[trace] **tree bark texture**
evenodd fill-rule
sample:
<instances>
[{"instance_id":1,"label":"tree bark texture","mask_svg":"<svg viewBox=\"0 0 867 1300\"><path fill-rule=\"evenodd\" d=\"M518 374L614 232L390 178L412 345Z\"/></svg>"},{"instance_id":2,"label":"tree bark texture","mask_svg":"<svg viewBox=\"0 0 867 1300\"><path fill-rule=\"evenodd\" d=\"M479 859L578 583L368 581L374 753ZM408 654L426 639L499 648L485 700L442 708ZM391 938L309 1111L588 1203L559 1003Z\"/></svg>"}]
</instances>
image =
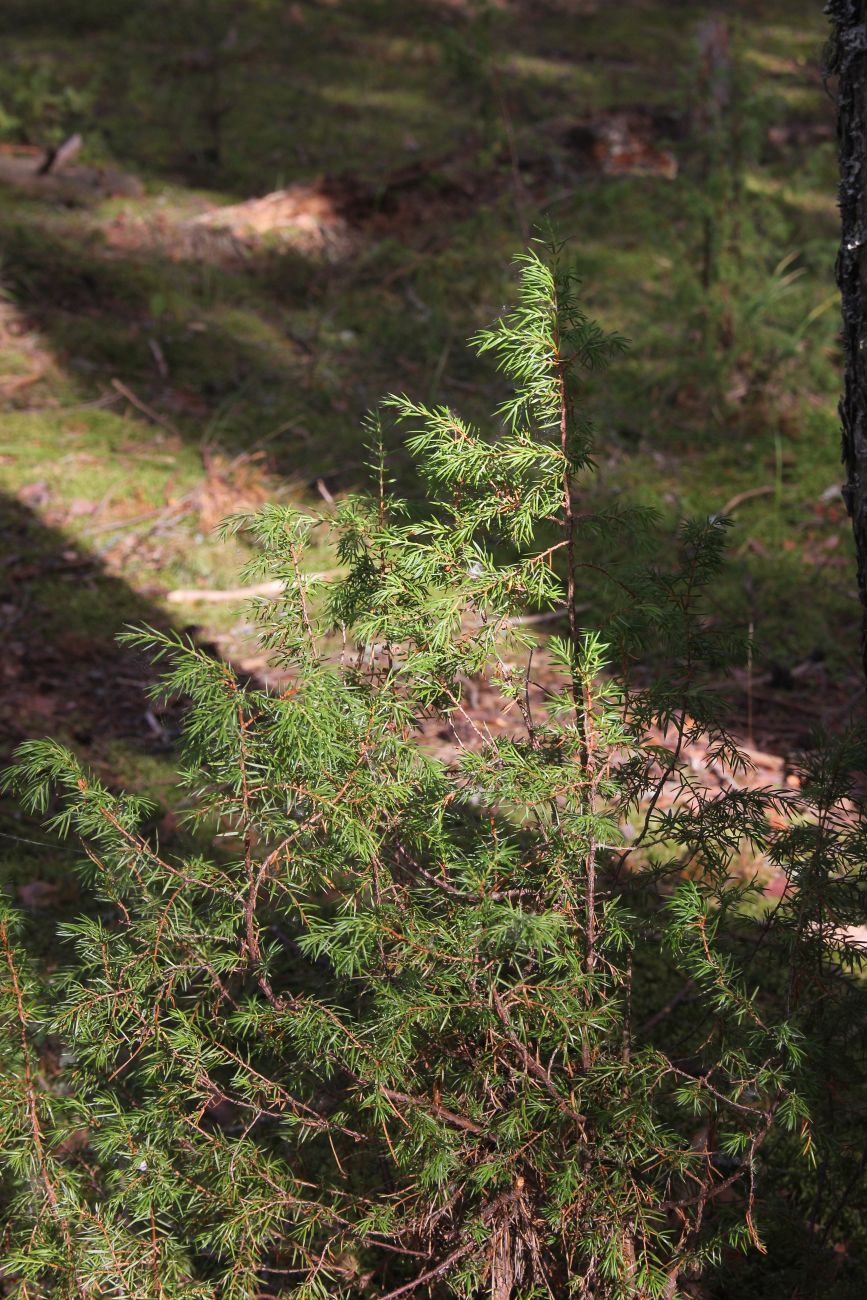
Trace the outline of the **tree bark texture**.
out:
<instances>
[{"instance_id":1,"label":"tree bark texture","mask_svg":"<svg viewBox=\"0 0 867 1300\"><path fill-rule=\"evenodd\" d=\"M841 216L841 239L837 262L837 280L841 293L845 369L843 394L839 406L842 428L842 456L847 476L842 492L853 526L857 559L858 588L861 602L861 651L863 668L867 676L867 0L828 0L825 10L833 26L826 71L837 80L837 125L840 177L838 199Z\"/></svg>"}]
</instances>

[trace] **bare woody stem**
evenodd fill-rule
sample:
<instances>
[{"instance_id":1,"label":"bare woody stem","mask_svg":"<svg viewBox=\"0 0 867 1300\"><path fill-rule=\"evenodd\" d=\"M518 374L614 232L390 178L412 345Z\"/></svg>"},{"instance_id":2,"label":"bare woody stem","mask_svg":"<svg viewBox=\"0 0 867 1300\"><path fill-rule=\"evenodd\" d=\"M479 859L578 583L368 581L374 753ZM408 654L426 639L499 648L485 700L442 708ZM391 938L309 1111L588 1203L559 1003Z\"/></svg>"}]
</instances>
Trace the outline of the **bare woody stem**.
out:
<instances>
[{"instance_id":1,"label":"bare woody stem","mask_svg":"<svg viewBox=\"0 0 867 1300\"><path fill-rule=\"evenodd\" d=\"M589 812L593 810L596 777L594 756L595 746L592 722L592 701L589 688L580 679L577 668L580 645L575 575L576 569L575 539L576 525L572 499L573 483L569 439L572 412L567 383L568 362L561 349L559 302L555 291L554 304L554 363L556 368L559 399L559 419L560 441L564 464L563 475L563 512L567 559L567 613L572 653L571 688L577 727L582 736L582 762L589 779ZM586 942L585 969L591 974L596 963L596 839L592 832L586 860L586 885L585 930ZM589 1067L589 1051L585 1042L585 1068Z\"/></svg>"}]
</instances>

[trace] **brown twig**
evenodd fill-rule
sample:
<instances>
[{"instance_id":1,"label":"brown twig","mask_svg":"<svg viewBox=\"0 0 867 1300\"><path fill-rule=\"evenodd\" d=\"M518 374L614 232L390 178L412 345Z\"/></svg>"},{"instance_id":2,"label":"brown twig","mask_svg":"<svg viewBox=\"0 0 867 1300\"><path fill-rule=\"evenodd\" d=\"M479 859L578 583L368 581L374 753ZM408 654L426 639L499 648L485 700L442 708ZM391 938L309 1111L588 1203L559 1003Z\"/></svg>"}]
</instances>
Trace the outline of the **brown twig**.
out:
<instances>
[{"instance_id":1,"label":"brown twig","mask_svg":"<svg viewBox=\"0 0 867 1300\"><path fill-rule=\"evenodd\" d=\"M777 488L772 484L748 489L736 494L729 499L719 512L720 516L724 517L728 516L740 505L749 500L774 493Z\"/></svg>"},{"instance_id":2,"label":"brown twig","mask_svg":"<svg viewBox=\"0 0 867 1300\"><path fill-rule=\"evenodd\" d=\"M505 1036L510 1044L520 1057L527 1071L540 1081L555 1101L561 1111L576 1123L583 1137L586 1137L584 1126L588 1117L576 1112L556 1087L549 1073L521 1041L515 1032L507 1010L496 989L492 986L491 993L492 1003L497 1016L506 1031Z\"/></svg>"},{"instance_id":3,"label":"brown twig","mask_svg":"<svg viewBox=\"0 0 867 1300\"><path fill-rule=\"evenodd\" d=\"M454 1251L437 1265L421 1274L415 1279L382 1296L380 1300L396 1300L401 1297L411 1294L419 1288L441 1277L447 1272L458 1262L475 1248L475 1243L471 1241L465 1243Z\"/></svg>"},{"instance_id":4,"label":"brown twig","mask_svg":"<svg viewBox=\"0 0 867 1300\"><path fill-rule=\"evenodd\" d=\"M113 388L131 404L149 419L174 437L180 438L179 432L172 423L140 398L125 384L115 376L110 382Z\"/></svg>"}]
</instances>

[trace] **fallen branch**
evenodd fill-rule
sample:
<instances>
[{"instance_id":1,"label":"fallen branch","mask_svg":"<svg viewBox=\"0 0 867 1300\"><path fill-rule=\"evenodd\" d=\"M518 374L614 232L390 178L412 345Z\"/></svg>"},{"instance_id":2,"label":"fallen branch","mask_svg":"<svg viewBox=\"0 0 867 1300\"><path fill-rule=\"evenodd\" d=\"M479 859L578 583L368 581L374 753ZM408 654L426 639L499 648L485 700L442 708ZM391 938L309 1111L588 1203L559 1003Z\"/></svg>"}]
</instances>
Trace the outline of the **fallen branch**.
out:
<instances>
[{"instance_id":1,"label":"fallen branch","mask_svg":"<svg viewBox=\"0 0 867 1300\"><path fill-rule=\"evenodd\" d=\"M176 589L168 592L165 597L166 601L171 604L215 604L230 603L252 597L279 597L287 588L284 580L277 579L240 587L225 589ZM307 582L324 580L334 576L337 570L301 575Z\"/></svg>"},{"instance_id":2,"label":"fallen branch","mask_svg":"<svg viewBox=\"0 0 867 1300\"><path fill-rule=\"evenodd\" d=\"M733 496L725 505L719 513L719 516L727 516L740 505L749 500L757 497L774 493L776 489L775 485L765 485L743 491Z\"/></svg>"},{"instance_id":3,"label":"fallen branch","mask_svg":"<svg viewBox=\"0 0 867 1300\"><path fill-rule=\"evenodd\" d=\"M176 589L168 592L165 598L168 603L177 605L186 604L214 604L229 603L253 596L278 597L286 588L283 580L272 580L247 586L221 590L215 589Z\"/></svg>"},{"instance_id":4,"label":"fallen branch","mask_svg":"<svg viewBox=\"0 0 867 1300\"><path fill-rule=\"evenodd\" d=\"M174 437L179 438L180 436L175 426L141 399L118 378L112 378L111 383L115 390L149 419L164 429Z\"/></svg>"},{"instance_id":5,"label":"fallen branch","mask_svg":"<svg viewBox=\"0 0 867 1300\"><path fill-rule=\"evenodd\" d=\"M90 537L103 533L120 532L137 526L143 523L150 523L150 527L140 536L139 541L167 522L177 522L193 511L198 491L194 490L178 500L168 507L160 508L127 518L107 521L85 529L85 536Z\"/></svg>"},{"instance_id":6,"label":"fallen branch","mask_svg":"<svg viewBox=\"0 0 867 1300\"><path fill-rule=\"evenodd\" d=\"M524 626L530 626L558 620L565 617L568 611L566 605L558 605L552 609L538 613L512 617L508 618L505 622L505 626L509 627ZM589 609L590 605L581 605L578 609Z\"/></svg>"}]
</instances>

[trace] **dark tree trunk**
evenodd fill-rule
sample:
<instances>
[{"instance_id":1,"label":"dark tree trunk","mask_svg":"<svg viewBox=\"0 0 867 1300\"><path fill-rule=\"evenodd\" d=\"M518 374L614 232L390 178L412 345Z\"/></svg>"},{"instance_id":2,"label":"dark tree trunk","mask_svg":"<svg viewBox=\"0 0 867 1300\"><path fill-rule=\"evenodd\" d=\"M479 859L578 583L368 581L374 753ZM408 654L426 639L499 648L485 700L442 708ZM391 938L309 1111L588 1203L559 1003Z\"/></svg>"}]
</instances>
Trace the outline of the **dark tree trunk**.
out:
<instances>
[{"instance_id":1,"label":"dark tree trunk","mask_svg":"<svg viewBox=\"0 0 867 1300\"><path fill-rule=\"evenodd\" d=\"M827 70L837 78L837 124L840 172L839 203L841 218L841 240L837 263L837 281L841 292L845 368L844 389L839 408L842 425L842 451L847 477L842 491L853 525L857 558L858 586L862 609L861 632L862 664L867 675L867 0L828 0L826 11L833 25Z\"/></svg>"}]
</instances>

